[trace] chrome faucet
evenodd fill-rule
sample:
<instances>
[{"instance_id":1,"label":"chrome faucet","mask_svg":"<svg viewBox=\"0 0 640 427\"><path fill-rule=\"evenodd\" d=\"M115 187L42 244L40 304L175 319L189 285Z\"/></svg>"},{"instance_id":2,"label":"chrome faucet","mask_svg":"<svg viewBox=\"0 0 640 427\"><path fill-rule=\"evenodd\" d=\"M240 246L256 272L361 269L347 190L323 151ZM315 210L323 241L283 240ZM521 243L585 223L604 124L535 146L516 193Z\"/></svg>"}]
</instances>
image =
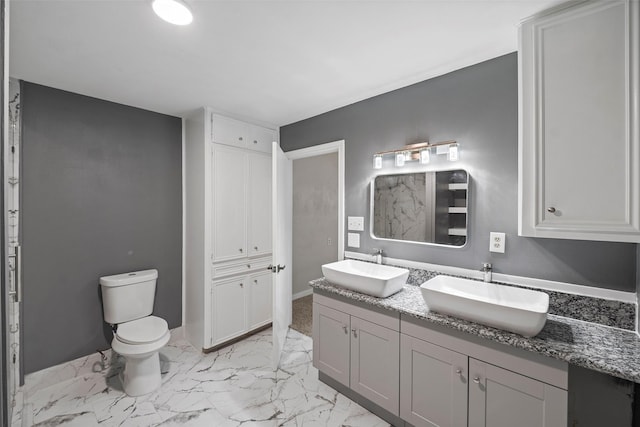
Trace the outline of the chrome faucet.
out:
<instances>
[{"instance_id":1,"label":"chrome faucet","mask_svg":"<svg viewBox=\"0 0 640 427\"><path fill-rule=\"evenodd\" d=\"M492 265L489 263L483 263L483 266L481 270L484 274L483 275L483 280L488 283L492 281Z\"/></svg>"},{"instance_id":2,"label":"chrome faucet","mask_svg":"<svg viewBox=\"0 0 640 427\"><path fill-rule=\"evenodd\" d=\"M382 264L382 258L383 250L374 248L373 251L372 255L375 256L376 263L378 264Z\"/></svg>"}]
</instances>

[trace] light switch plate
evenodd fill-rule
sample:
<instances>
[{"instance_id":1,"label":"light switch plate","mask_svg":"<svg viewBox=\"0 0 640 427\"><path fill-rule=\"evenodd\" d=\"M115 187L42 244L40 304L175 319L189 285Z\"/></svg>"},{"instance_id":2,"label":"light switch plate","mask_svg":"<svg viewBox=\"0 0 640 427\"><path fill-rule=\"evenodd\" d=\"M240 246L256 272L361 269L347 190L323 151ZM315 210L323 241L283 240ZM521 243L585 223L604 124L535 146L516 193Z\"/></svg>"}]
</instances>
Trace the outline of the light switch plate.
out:
<instances>
[{"instance_id":1,"label":"light switch plate","mask_svg":"<svg viewBox=\"0 0 640 427\"><path fill-rule=\"evenodd\" d=\"M364 231L364 217L349 216L348 219L348 230L353 231Z\"/></svg>"},{"instance_id":2,"label":"light switch plate","mask_svg":"<svg viewBox=\"0 0 640 427\"><path fill-rule=\"evenodd\" d=\"M347 244L349 247L358 248L360 247L360 235L357 233L348 233L348 240Z\"/></svg>"},{"instance_id":3,"label":"light switch plate","mask_svg":"<svg viewBox=\"0 0 640 427\"><path fill-rule=\"evenodd\" d=\"M489 248L490 252L505 253L506 238L505 233L497 232L490 232L490 246Z\"/></svg>"}]
</instances>

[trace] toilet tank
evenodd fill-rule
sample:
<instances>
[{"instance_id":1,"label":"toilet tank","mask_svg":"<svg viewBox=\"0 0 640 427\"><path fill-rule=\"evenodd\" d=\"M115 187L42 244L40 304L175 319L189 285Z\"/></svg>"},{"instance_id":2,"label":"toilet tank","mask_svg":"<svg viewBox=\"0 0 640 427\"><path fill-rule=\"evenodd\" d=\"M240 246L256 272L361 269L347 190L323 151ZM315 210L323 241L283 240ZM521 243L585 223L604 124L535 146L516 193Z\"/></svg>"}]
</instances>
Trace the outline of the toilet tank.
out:
<instances>
[{"instance_id":1,"label":"toilet tank","mask_svg":"<svg viewBox=\"0 0 640 427\"><path fill-rule=\"evenodd\" d=\"M118 324L152 315L158 271L154 269L147 270L102 277L100 279L103 303L104 319L108 324Z\"/></svg>"}]
</instances>

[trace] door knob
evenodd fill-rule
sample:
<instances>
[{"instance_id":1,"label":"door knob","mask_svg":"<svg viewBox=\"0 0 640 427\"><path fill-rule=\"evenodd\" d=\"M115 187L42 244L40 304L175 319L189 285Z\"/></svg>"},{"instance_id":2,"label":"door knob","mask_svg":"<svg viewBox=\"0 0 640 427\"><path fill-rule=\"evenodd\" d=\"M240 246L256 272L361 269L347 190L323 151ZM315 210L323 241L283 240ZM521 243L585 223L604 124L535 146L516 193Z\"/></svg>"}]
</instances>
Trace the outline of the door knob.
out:
<instances>
[{"instance_id":1,"label":"door knob","mask_svg":"<svg viewBox=\"0 0 640 427\"><path fill-rule=\"evenodd\" d=\"M556 212L556 208L554 207L548 207L547 210L547 212L551 213L555 213Z\"/></svg>"},{"instance_id":2,"label":"door knob","mask_svg":"<svg viewBox=\"0 0 640 427\"><path fill-rule=\"evenodd\" d=\"M278 264L277 266L273 265L269 265L266 270L270 270L274 273L278 273L282 270L285 269L286 266L285 266Z\"/></svg>"}]
</instances>

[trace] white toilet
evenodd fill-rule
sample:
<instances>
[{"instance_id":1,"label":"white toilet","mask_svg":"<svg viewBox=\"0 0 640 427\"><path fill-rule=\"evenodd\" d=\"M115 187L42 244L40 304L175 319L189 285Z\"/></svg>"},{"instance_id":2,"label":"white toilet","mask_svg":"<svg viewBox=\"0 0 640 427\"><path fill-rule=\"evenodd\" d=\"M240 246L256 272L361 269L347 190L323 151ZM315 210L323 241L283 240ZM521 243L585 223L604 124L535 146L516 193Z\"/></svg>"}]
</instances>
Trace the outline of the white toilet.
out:
<instances>
[{"instance_id":1,"label":"white toilet","mask_svg":"<svg viewBox=\"0 0 640 427\"><path fill-rule=\"evenodd\" d=\"M166 320L152 316L156 285L158 274L157 270L153 269L102 277L100 279L103 301L104 317L105 321L114 327L114 337L112 343L112 349L125 358L125 367L121 377L125 393L130 396L140 396L151 392L159 388L161 382L159 350L169 342L170 334Z\"/></svg>"}]
</instances>

